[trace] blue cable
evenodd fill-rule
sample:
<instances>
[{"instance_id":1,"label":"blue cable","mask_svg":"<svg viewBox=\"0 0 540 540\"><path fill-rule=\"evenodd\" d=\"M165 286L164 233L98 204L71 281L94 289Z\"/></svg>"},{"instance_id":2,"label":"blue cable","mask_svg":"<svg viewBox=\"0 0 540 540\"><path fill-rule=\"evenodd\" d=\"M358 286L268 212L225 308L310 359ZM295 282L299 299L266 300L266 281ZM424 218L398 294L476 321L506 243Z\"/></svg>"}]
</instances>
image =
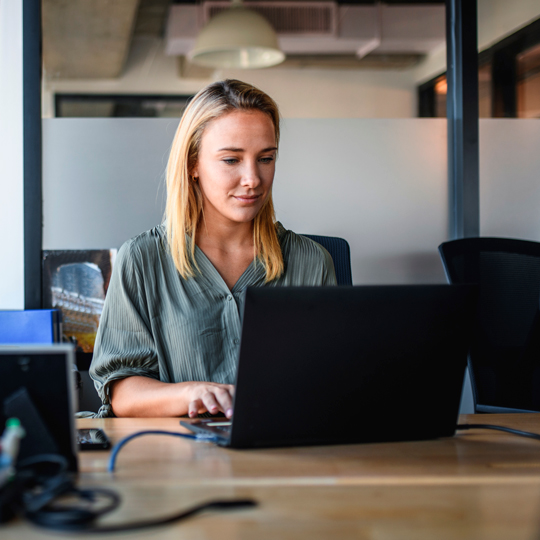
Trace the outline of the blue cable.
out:
<instances>
[{"instance_id":1,"label":"blue cable","mask_svg":"<svg viewBox=\"0 0 540 540\"><path fill-rule=\"evenodd\" d=\"M108 467L108 472L114 472L117 456L122 447L135 438L145 435L166 435L208 442L216 442L217 438L212 436L187 434L185 433L174 432L159 430L149 430L135 433L122 439L117 443L116 443L111 452Z\"/></svg>"}]
</instances>

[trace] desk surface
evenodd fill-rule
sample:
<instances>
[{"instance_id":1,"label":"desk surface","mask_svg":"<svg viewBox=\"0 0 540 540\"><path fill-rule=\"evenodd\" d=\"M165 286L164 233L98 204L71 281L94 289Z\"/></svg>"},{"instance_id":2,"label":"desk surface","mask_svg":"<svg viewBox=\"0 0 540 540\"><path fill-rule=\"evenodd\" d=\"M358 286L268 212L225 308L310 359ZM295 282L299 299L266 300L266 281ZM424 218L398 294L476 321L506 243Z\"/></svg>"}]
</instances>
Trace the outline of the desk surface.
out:
<instances>
[{"instance_id":1,"label":"desk surface","mask_svg":"<svg viewBox=\"0 0 540 540\"><path fill-rule=\"evenodd\" d=\"M87 452L80 455L80 484L115 488L124 497L121 509L105 519L110 523L169 514L191 505L215 498L252 497L261 502L257 509L203 515L173 526L136 533L133 537L163 539L317 539L321 538L432 539L540 539L540 442L491 431L468 431L451 438L433 441L256 450L227 450L208 443L163 436L147 436L131 441L119 454L116 473L110 476L106 471L109 452ZM143 429L183 430L176 419L105 419L79 421L79 427L103 427L114 443L124 436ZM462 416L461 422L498 424L540 432L540 414L528 415L502 415ZM19 522L0 529L2 540L52 537Z\"/></svg>"}]
</instances>

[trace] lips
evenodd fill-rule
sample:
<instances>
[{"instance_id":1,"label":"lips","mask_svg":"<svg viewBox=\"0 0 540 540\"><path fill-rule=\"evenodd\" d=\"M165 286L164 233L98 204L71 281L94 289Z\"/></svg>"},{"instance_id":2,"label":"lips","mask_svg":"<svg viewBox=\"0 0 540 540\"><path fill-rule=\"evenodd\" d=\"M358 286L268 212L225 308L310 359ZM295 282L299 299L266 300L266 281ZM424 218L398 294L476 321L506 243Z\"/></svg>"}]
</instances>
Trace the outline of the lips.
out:
<instances>
[{"instance_id":1,"label":"lips","mask_svg":"<svg viewBox=\"0 0 540 540\"><path fill-rule=\"evenodd\" d=\"M237 195L233 197L239 201L245 203L252 203L257 201L260 197L260 195Z\"/></svg>"}]
</instances>

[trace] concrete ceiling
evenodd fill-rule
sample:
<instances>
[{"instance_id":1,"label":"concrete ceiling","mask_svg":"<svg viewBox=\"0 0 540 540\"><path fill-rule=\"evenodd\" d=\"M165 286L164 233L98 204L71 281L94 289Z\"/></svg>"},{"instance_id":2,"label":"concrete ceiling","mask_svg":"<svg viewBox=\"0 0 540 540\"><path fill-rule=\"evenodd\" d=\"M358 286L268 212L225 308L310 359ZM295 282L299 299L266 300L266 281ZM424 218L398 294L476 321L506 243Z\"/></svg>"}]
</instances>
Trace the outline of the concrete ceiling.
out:
<instances>
[{"instance_id":1,"label":"concrete ceiling","mask_svg":"<svg viewBox=\"0 0 540 540\"><path fill-rule=\"evenodd\" d=\"M42 0L43 56L44 65L48 79L105 78L116 78L121 72L128 53L140 3L146 4L145 0L63 0Z\"/></svg>"},{"instance_id":2,"label":"concrete ceiling","mask_svg":"<svg viewBox=\"0 0 540 540\"><path fill-rule=\"evenodd\" d=\"M136 36L140 35L162 37L164 32L167 16L171 0L140 0L138 13L135 25L134 34Z\"/></svg>"}]
</instances>

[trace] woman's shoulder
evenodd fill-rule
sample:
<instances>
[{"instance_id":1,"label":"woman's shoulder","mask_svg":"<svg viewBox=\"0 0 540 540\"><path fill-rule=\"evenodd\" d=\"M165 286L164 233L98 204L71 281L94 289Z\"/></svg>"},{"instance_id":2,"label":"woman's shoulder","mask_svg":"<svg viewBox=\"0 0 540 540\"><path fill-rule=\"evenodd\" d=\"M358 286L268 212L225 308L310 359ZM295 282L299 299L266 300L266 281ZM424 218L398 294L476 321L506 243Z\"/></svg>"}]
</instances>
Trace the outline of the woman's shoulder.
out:
<instances>
[{"instance_id":1,"label":"woman's shoulder","mask_svg":"<svg viewBox=\"0 0 540 540\"><path fill-rule=\"evenodd\" d=\"M278 238L280 239L285 265L285 272L282 278L281 284L288 285L310 285L314 286L323 285L335 285L336 281L333 261L327 250L321 245L311 239L286 229L278 222L277 227Z\"/></svg>"},{"instance_id":2,"label":"woman's shoulder","mask_svg":"<svg viewBox=\"0 0 540 540\"><path fill-rule=\"evenodd\" d=\"M163 253L167 251L167 243L165 226L162 224L133 237L125 242L118 251L117 262L124 263L129 262L140 265L153 260L158 257Z\"/></svg>"},{"instance_id":3,"label":"woman's shoulder","mask_svg":"<svg viewBox=\"0 0 540 540\"><path fill-rule=\"evenodd\" d=\"M284 256L305 258L318 259L324 261L330 256L324 247L306 236L296 233L291 230L285 229L281 223L277 221L276 226L277 232Z\"/></svg>"}]
</instances>

